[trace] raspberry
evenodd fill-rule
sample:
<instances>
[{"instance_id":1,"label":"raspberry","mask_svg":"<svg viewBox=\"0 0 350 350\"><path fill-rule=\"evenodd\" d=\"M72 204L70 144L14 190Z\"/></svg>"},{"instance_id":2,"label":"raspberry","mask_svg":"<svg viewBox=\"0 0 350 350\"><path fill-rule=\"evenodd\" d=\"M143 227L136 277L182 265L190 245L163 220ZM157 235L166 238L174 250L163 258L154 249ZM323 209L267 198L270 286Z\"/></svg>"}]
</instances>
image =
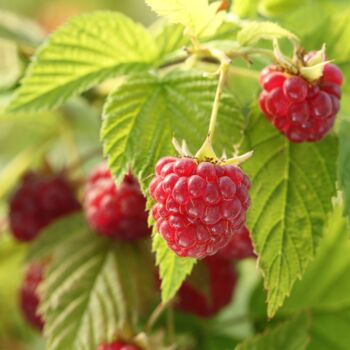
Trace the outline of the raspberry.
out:
<instances>
[{"instance_id":1,"label":"raspberry","mask_svg":"<svg viewBox=\"0 0 350 350\"><path fill-rule=\"evenodd\" d=\"M248 191L250 187L250 182L247 176L237 167L230 165L220 166L207 162L198 163L194 160L189 158L174 158L168 157L160 160L156 166L156 175L149 187L152 198L157 202L154 206L152 211L153 217L156 222L158 231L166 241L168 245L177 255L185 257L202 258L215 254L231 240L234 232L241 229L244 225L246 220L246 212L249 206L249 198Z\"/></svg>"},{"instance_id":2,"label":"raspberry","mask_svg":"<svg viewBox=\"0 0 350 350\"><path fill-rule=\"evenodd\" d=\"M230 261L222 259L216 255L212 257L208 257L201 261L195 268L189 280L183 283L179 290L176 301L175 306L178 310L189 313L205 318L212 317L230 303L233 296L237 280L237 275ZM199 274L196 279L197 272ZM202 281L206 281L205 285Z\"/></svg>"},{"instance_id":3,"label":"raspberry","mask_svg":"<svg viewBox=\"0 0 350 350\"><path fill-rule=\"evenodd\" d=\"M135 345L126 344L126 343L119 341L115 341L115 342L108 344L106 343L99 346L98 350L140 350L140 348L135 346Z\"/></svg>"},{"instance_id":4,"label":"raspberry","mask_svg":"<svg viewBox=\"0 0 350 350\"><path fill-rule=\"evenodd\" d=\"M126 175L121 185L117 188L111 174L106 165L103 164L94 171L89 178L86 184L84 206L87 219L91 227L102 235L115 239L124 240L131 240L143 238L150 235L150 230L147 223L147 212L145 211L146 201L140 190L137 180L131 175Z\"/></svg>"},{"instance_id":5,"label":"raspberry","mask_svg":"<svg viewBox=\"0 0 350 350\"><path fill-rule=\"evenodd\" d=\"M40 315L37 314L37 310L40 302L38 294L37 289L43 278L43 272L44 266L40 263L34 263L29 265L24 278L20 292L20 303L23 314L27 321L33 326L39 330L42 331L44 324L43 320Z\"/></svg>"},{"instance_id":6,"label":"raspberry","mask_svg":"<svg viewBox=\"0 0 350 350\"><path fill-rule=\"evenodd\" d=\"M274 65L266 67L262 70L260 78L260 84L263 89L259 99L260 110L273 125L292 142L298 143L303 142L313 142L321 140L330 131L334 124L337 112L339 111L339 102L341 95L341 86L343 82L343 75L339 68L333 64L326 64L324 68L323 75L317 82L310 83L300 76L293 75ZM306 61L314 55L311 53L304 56Z\"/></svg>"},{"instance_id":7,"label":"raspberry","mask_svg":"<svg viewBox=\"0 0 350 350\"><path fill-rule=\"evenodd\" d=\"M241 260L252 257L256 257L253 248L252 242L250 238L249 230L244 226L242 229L234 233L233 237L229 244L219 251L217 255L224 259L233 260Z\"/></svg>"},{"instance_id":8,"label":"raspberry","mask_svg":"<svg viewBox=\"0 0 350 350\"><path fill-rule=\"evenodd\" d=\"M80 209L80 205L75 196L70 184L61 176L50 176L42 174L28 173L23 178L20 187L10 200L9 220L12 233L17 240L22 241L32 241L38 235L41 230L56 219Z\"/></svg>"}]
</instances>

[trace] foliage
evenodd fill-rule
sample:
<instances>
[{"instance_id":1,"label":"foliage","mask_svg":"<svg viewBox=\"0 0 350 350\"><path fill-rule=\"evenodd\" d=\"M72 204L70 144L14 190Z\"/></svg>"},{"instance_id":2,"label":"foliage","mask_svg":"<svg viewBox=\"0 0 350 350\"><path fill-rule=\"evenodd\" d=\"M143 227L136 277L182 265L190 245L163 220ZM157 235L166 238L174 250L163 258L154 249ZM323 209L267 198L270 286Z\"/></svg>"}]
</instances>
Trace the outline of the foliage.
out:
<instances>
[{"instance_id":1,"label":"foliage","mask_svg":"<svg viewBox=\"0 0 350 350\"><path fill-rule=\"evenodd\" d=\"M4 12L0 14L0 51L12 58L10 67L0 61L0 107L1 143L0 197L5 202L23 173L47 163L51 171L65 168L78 184L81 179L101 157L89 156L102 148L110 169L118 184L130 168L140 182L142 190L148 198L148 187L158 158L176 153L171 139L184 140L194 155L205 139L211 113L217 106L218 118L213 145L216 154L231 156L254 150L254 155L241 166L252 180L251 201L248 222L258 259L258 267L263 279L251 300L250 337L244 340L235 334L219 334L184 317L179 323L197 329L192 336L180 331L176 338L179 344L199 343L190 338L203 338L201 349L234 347L241 340L235 349L348 349L350 342L348 333L350 306L348 223L350 219L350 106L349 89L346 85L337 127L323 141L311 144L291 144L273 128L258 111L256 100L258 85L258 70L271 62L273 41L286 51L300 44L308 50L316 50L326 43L328 57L342 67L346 78L350 78L349 10L345 2L273 0L234 1L232 8L225 10L226 1L210 1L145 0L151 9L163 18L148 28L119 13L103 11L75 16L46 39L37 24ZM50 265L41 289L42 301L41 310L46 322L44 334L48 350L95 349L103 341L122 333L131 338L148 328L147 316L155 305L157 268L161 281L161 301L170 306L183 282L191 273L195 259L177 257L154 228L152 249L149 241L137 243L111 242L91 231L80 213L60 220L44 230L29 250L28 261L50 258ZM226 70L227 74L218 85L217 73ZM144 342L149 348L154 336L147 334ZM0 251L8 249L8 243L0 239ZM28 59L27 47L36 51L33 58ZM266 317L275 319L268 326ZM341 192L334 206L337 191ZM166 321L158 324L163 330ZM243 62L254 63L247 68Z\"/></svg>"}]
</instances>

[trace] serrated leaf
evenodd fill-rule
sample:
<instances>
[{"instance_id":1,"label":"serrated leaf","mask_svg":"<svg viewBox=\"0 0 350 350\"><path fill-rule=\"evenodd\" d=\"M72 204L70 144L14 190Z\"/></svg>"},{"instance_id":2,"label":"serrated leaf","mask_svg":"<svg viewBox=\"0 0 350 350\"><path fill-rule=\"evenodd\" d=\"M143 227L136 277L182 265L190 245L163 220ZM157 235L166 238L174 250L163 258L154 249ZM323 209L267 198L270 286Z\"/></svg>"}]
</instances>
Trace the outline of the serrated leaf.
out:
<instances>
[{"instance_id":1,"label":"serrated leaf","mask_svg":"<svg viewBox=\"0 0 350 350\"><path fill-rule=\"evenodd\" d=\"M214 34L221 24L223 19L223 13L218 11L220 5L220 1L217 1L211 4L208 4L208 0L193 0L189 1L185 0L145 0L148 5L159 15L165 17L174 23L180 23L187 28L191 36L198 37L209 36Z\"/></svg>"},{"instance_id":2,"label":"serrated leaf","mask_svg":"<svg viewBox=\"0 0 350 350\"><path fill-rule=\"evenodd\" d=\"M0 9L0 37L6 38L14 41L22 45L27 45L31 47L36 47L44 40L45 36L43 31L38 24L31 20L14 13Z\"/></svg>"},{"instance_id":3,"label":"serrated leaf","mask_svg":"<svg viewBox=\"0 0 350 350\"><path fill-rule=\"evenodd\" d=\"M53 34L50 38L39 50L30 66L19 90L9 106L9 110L13 111L26 110L39 110L53 108L75 95L111 77L135 71L145 70L156 60L158 53L154 41L145 28L121 14L109 12L96 12L75 17Z\"/></svg>"},{"instance_id":4,"label":"serrated leaf","mask_svg":"<svg viewBox=\"0 0 350 350\"><path fill-rule=\"evenodd\" d=\"M268 314L271 318L283 303L285 297L289 295L294 282L302 277L308 264L314 257L318 243L322 234L327 215L332 209L331 198L336 195L336 174L337 138L331 135L321 142L310 144L292 144L269 124L264 117L255 111L252 115L246 134L247 149L255 151L254 156L247 162L243 166L251 178L253 186L250 192L252 205L248 215L248 224L252 232L254 244L259 257L259 265L263 271L265 289L267 289Z\"/></svg>"},{"instance_id":5,"label":"serrated leaf","mask_svg":"<svg viewBox=\"0 0 350 350\"><path fill-rule=\"evenodd\" d=\"M189 38L184 35L184 28L182 25L169 23L162 19L160 19L151 27L151 31L154 37L156 43L158 47L160 57L166 56L184 48L189 44Z\"/></svg>"},{"instance_id":6,"label":"serrated leaf","mask_svg":"<svg viewBox=\"0 0 350 350\"><path fill-rule=\"evenodd\" d=\"M75 213L56 220L54 223L43 229L39 236L30 246L28 252L27 258L29 261L38 260L44 259L53 255L62 248L62 244L64 244L72 235L74 236L86 232L86 222L84 217L79 213Z\"/></svg>"},{"instance_id":7,"label":"serrated leaf","mask_svg":"<svg viewBox=\"0 0 350 350\"><path fill-rule=\"evenodd\" d=\"M350 343L350 279L349 275L350 261L350 245L348 229L346 221L342 216L342 207L337 205L334 212L329 217L328 223L324 231L325 236L321 243L315 259L308 268L302 280L295 283L291 296L276 316L289 317L296 313L307 310L312 313L310 331L311 341L307 349L314 350L347 350ZM251 307L252 317L261 320L265 317L264 310L263 291L260 287L256 290Z\"/></svg>"},{"instance_id":8,"label":"serrated leaf","mask_svg":"<svg viewBox=\"0 0 350 350\"><path fill-rule=\"evenodd\" d=\"M339 139L340 144L339 145L338 171L339 184L343 194L344 207L344 211L350 221L350 121L346 120L342 120L340 124Z\"/></svg>"},{"instance_id":9,"label":"serrated leaf","mask_svg":"<svg viewBox=\"0 0 350 350\"><path fill-rule=\"evenodd\" d=\"M288 39L297 41L298 39L294 34L278 25L277 23L269 22L265 22L251 21L246 24L237 35L237 39L242 46L250 46L255 44L259 41L263 39L270 40L284 38L288 38Z\"/></svg>"},{"instance_id":10,"label":"serrated leaf","mask_svg":"<svg viewBox=\"0 0 350 350\"><path fill-rule=\"evenodd\" d=\"M306 349L310 339L308 334L309 330L310 322L308 315L304 313L300 314L272 329L269 329L263 333L245 341L236 347L235 350L302 350Z\"/></svg>"},{"instance_id":11,"label":"serrated leaf","mask_svg":"<svg viewBox=\"0 0 350 350\"><path fill-rule=\"evenodd\" d=\"M104 153L108 158L110 168L119 181L130 167L139 178L144 191L145 191L153 173L156 162L163 156L174 154L174 149L171 141L174 136L179 140L185 139L191 151L196 152L206 137L210 114L218 80L205 78L201 74L190 72L174 72L162 78L151 74L131 77L128 81L110 95L104 110L101 135L104 145ZM225 149L228 155L232 153L233 145L241 141L244 120L235 100L227 94L223 94L219 115L219 124L217 128L218 137L214 143L219 154Z\"/></svg>"},{"instance_id":12,"label":"serrated leaf","mask_svg":"<svg viewBox=\"0 0 350 350\"><path fill-rule=\"evenodd\" d=\"M163 238L158 233L154 233L153 240L153 250L156 255L156 264L159 268L160 277L162 281L161 286L162 302L165 303L172 299L186 278L191 272L197 260L190 258L184 258L176 256L174 252L170 250Z\"/></svg>"},{"instance_id":13,"label":"serrated leaf","mask_svg":"<svg viewBox=\"0 0 350 350\"><path fill-rule=\"evenodd\" d=\"M135 243L116 242L106 239L91 231L86 227L83 233L79 224L76 230L55 253L53 260L50 264L44 281L41 287L42 301L40 312L44 314L45 324L44 335L47 341L47 350L73 349L78 350L96 350L102 341L111 341L118 331L127 331L136 323L141 311L147 307L152 290L154 276L147 252L149 248L145 246L145 242Z\"/></svg>"},{"instance_id":14,"label":"serrated leaf","mask_svg":"<svg viewBox=\"0 0 350 350\"><path fill-rule=\"evenodd\" d=\"M290 298L286 300L285 306L281 309L281 313L293 313L312 308L316 315L320 311L324 313L345 308L350 307L350 241L348 237L348 229L346 220L342 216L342 207L337 206L334 211L330 216L326 227L323 240L318 251L315 259L310 265L301 281L297 281L294 287Z\"/></svg>"}]
</instances>

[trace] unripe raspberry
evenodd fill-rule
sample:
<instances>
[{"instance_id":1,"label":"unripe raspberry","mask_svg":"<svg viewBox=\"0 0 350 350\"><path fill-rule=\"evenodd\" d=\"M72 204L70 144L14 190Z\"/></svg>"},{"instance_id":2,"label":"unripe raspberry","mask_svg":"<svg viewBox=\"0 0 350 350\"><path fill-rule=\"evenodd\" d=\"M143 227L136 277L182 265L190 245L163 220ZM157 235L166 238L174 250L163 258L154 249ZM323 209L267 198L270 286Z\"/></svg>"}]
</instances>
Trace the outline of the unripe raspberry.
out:
<instances>
[{"instance_id":1,"label":"unripe raspberry","mask_svg":"<svg viewBox=\"0 0 350 350\"><path fill-rule=\"evenodd\" d=\"M106 165L102 165L95 170L88 179L85 191L84 206L87 219L91 227L102 235L115 239L124 240L131 240L144 238L150 235L150 230L147 223L147 212L145 211L146 199L142 194L137 180L131 175L126 175L121 185L117 188L111 174Z\"/></svg>"},{"instance_id":2,"label":"unripe raspberry","mask_svg":"<svg viewBox=\"0 0 350 350\"><path fill-rule=\"evenodd\" d=\"M116 341L114 342L109 344L105 343L100 345L97 350L141 350L140 348L136 346L131 344L127 344L121 341Z\"/></svg>"},{"instance_id":3,"label":"unripe raspberry","mask_svg":"<svg viewBox=\"0 0 350 350\"><path fill-rule=\"evenodd\" d=\"M68 182L61 176L56 175L52 176L42 174L28 173L23 178L19 188L10 200L9 218L12 235L18 240L23 241L30 241L34 239L43 228L58 218L64 216L80 209L80 205L75 196L73 190Z\"/></svg>"},{"instance_id":4,"label":"unripe raspberry","mask_svg":"<svg viewBox=\"0 0 350 350\"><path fill-rule=\"evenodd\" d=\"M252 257L256 257L250 236L249 231L245 226L242 229L234 233L233 237L229 243L223 249L218 252L217 256L225 259L232 260L241 260Z\"/></svg>"},{"instance_id":5,"label":"unripe raspberry","mask_svg":"<svg viewBox=\"0 0 350 350\"><path fill-rule=\"evenodd\" d=\"M231 262L216 256L206 258L200 262L196 266L191 276L180 288L176 298L175 307L181 311L190 313L203 318L212 317L220 311L231 302L237 281L237 275ZM197 277L196 273L201 273Z\"/></svg>"},{"instance_id":6,"label":"unripe raspberry","mask_svg":"<svg viewBox=\"0 0 350 350\"><path fill-rule=\"evenodd\" d=\"M157 202L154 206L152 211L153 217L156 222L158 231L166 241L168 245L177 255L185 257L202 258L215 254L231 240L234 232L241 229L245 225L246 217L246 212L249 206L249 198L248 191L250 187L250 181L240 168L230 165L220 166L207 162L197 163L194 159L186 158L171 158L167 157L160 160L156 166L156 175L149 187L152 198Z\"/></svg>"},{"instance_id":7,"label":"unripe raspberry","mask_svg":"<svg viewBox=\"0 0 350 350\"><path fill-rule=\"evenodd\" d=\"M41 331L42 331L44 324L42 317L38 315L37 311L40 301L37 290L43 278L44 265L40 263L32 263L28 268L25 274L22 284L20 292L20 305L24 316L29 323L34 327Z\"/></svg>"},{"instance_id":8,"label":"unripe raspberry","mask_svg":"<svg viewBox=\"0 0 350 350\"><path fill-rule=\"evenodd\" d=\"M261 73L260 84L263 89L259 99L259 105L261 110L269 121L273 125L292 142L298 143L303 142L313 142L321 140L330 131L333 126L340 107L339 102L341 95L341 86L343 82L343 76L339 68L333 64L326 64L321 78L311 83L306 80L301 76L294 75L284 70L280 67L274 65L264 68ZM304 56L306 61L312 58L315 53L311 53Z\"/></svg>"}]
</instances>

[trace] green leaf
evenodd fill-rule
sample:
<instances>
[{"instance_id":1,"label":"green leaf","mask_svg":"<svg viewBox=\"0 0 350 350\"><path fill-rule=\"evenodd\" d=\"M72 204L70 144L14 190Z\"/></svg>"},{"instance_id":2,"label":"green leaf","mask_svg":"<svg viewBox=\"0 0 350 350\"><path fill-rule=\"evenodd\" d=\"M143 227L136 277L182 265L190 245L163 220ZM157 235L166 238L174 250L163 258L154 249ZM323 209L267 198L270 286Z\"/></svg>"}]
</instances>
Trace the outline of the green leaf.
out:
<instances>
[{"instance_id":1,"label":"green leaf","mask_svg":"<svg viewBox=\"0 0 350 350\"><path fill-rule=\"evenodd\" d=\"M134 243L116 242L106 239L91 231L86 227L83 233L80 223L74 232L56 252L53 260L50 264L44 281L41 288L42 300L40 311L44 315L45 323L44 335L47 341L47 350L75 349L80 350L96 350L102 341L111 341L119 330L129 332L131 328L135 326L141 311L147 308L152 291L154 277L146 242Z\"/></svg>"},{"instance_id":2,"label":"green leaf","mask_svg":"<svg viewBox=\"0 0 350 350\"><path fill-rule=\"evenodd\" d=\"M172 251L168 247L166 243L162 237L158 233L154 233L153 242L153 250L156 254L156 265L159 266L159 271L162 282L161 286L162 296L162 302L165 303L173 298L185 279L191 272L197 260L190 258L185 258L179 257Z\"/></svg>"},{"instance_id":3,"label":"green leaf","mask_svg":"<svg viewBox=\"0 0 350 350\"><path fill-rule=\"evenodd\" d=\"M182 49L189 44L189 39L184 34L184 26L177 24L167 23L166 21L161 19L156 22L151 28L152 33L154 37L159 51L160 57L163 57L173 53L178 50L185 51Z\"/></svg>"},{"instance_id":4,"label":"green leaf","mask_svg":"<svg viewBox=\"0 0 350 350\"><path fill-rule=\"evenodd\" d=\"M327 215L332 209L331 199L335 194L337 146L337 139L331 135L321 142L310 144L292 144L269 124L264 117L255 111L251 114L251 119L246 132L246 149L252 149L256 152L253 157L243 165L252 180L253 186L250 193L252 205L248 217L248 224L252 232L254 244L259 257L259 264L263 273L265 287L268 293L268 314L271 318L283 303L285 297L289 295L294 282L302 277L308 264L313 259L319 241L321 237Z\"/></svg>"},{"instance_id":5,"label":"green leaf","mask_svg":"<svg viewBox=\"0 0 350 350\"><path fill-rule=\"evenodd\" d=\"M140 180L144 191L145 191L153 173L156 162L163 156L175 154L171 141L174 135L178 140L185 139L191 151L196 152L206 137L210 114L217 84L217 80L205 78L200 73L186 72L174 72L162 78L151 74L130 77L128 81L110 95L104 110L101 134L104 145L104 154L108 156L110 169L117 179L121 180L130 167ZM219 113L219 123L217 130L218 137L215 142L216 149L221 152L225 149L229 155L233 149L233 145L241 141L244 121L235 101L231 96L224 93Z\"/></svg>"},{"instance_id":6,"label":"green leaf","mask_svg":"<svg viewBox=\"0 0 350 350\"><path fill-rule=\"evenodd\" d=\"M233 13L239 16L240 17L255 17L259 0L235 0L233 3L232 9Z\"/></svg>"},{"instance_id":7,"label":"green leaf","mask_svg":"<svg viewBox=\"0 0 350 350\"><path fill-rule=\"evenodd\" d=\"M18 43L22 45L26 45L30 47L36 47L43 41L45 36L43 31L38 24L29 19L10 12L2 9L0 11L0 37L9 39Z\"/></svg>"},{"instance_id":8,"label":"green leaf","mask_svg":"<svg viewBox=\"0 0 350 350\"><path fill-rule=\"evenodd\" d=\"M329 216L328 224L325 229L324 238L315 259L310 265L302 280L297 282L294 287L291 296L286 302L281 311L283 314L288 313L293 313L312 308L313 311L324 313L350 307L350 241L348 237L348 229L346 220L342 216L342 208L337 206L333 214Z\"/></svg>"},{"instance_id":9,"label":"green leaf","mask_svg":"<svg viewBox=\"0 0 350 350\"><path fill-rule=\"evenodd\" d=\"M313 350L347 350L350 343L350 335L349 331L350 323L350 250L349 231L346 220L342 215L342 206L336 205L334 212L329 217L328 223L324 230L324 237L314 260L309 266L302 280L296 282L291 295L276 317L289 317L296 313L307 310L312 314L310 331L311 339L308 349ZM251 309L254 319L263 320L264 312L263 291L260 287L256 290ZM265 320L265 325L269 322Z\"/></svg>"},{"instance_id":10,"label":"green leaf","mask_svg":"<svg viewBox=\"0 0 350 350\"><path fill-rule=\"evenodd\" d=\"M38 238L30 245L27 258L29 261L45 259L46 258L53 255L62 248L62 244L64 244L70 237L74 235L78 235L86 232L86 221L84 217L79 213L75 213L56 220L54 223L43 229Z\"/></svg>"},{"instance_id":11,"label":"green leaf","mask_svg":"<svg viewBox=\"0 0 350 350\"><path fill-rule=\"evenodd\" d=\"M311 50L320 49L325 42L326 45L326 52L329 59L334 59L336 63L348 63L350 59L350 44L348 39L350 35L350 24L349 20L350 12L347 5L343 10L339 10L332 14L330 14L328 10L323 22L307 35L303 41L303 43L307 49Z\"/></svg>"},{"instance_id":12,"label":"green leaf","mask_svg":"<svg viewBox=\"0 0 350 350\"><path fill-rule=\"evenodd\" d=\"M13 87L14 85L19 79L22 73L22 68L20 60L18 55L17 46L13 43L7 40L0 39L0 74L1 78L0 85L0 90L7 90Z\"/></svg>"},{"instance_id":13,"label":"green leaf","mask_svg":"<svg viewBox=\"0 0 350 350\"><path fill-rule=\"evenodd\" d=\"M259 4L259 10L263 15L268 16L285 15L289 15L291 11L297 10L300 6L305 4L307 2L304 0L261 0Z\"/></svg>"},{"instance_id":14,"label":"green leaf","mask_svg":"<svg viewBox=\"0 0 350 350\"><path fill-rule=\"evenodd\" d=\"M159 15L165 17L174 23L180 23L188 29L190 35L196 37L213 35L222 23L223 17L223 13L218 11L220 5L220 1L217 1L211 4L208 4L208 0L193 0L189 1L185 0L145 0L148 5Z\"/></svg>"},{"instance_id":15,"label":"green leaf","mask_svg":"<svg viewBox=\"0 0 350 350\"><path fill-rule=\"evenodd\" d=\"M339 182L340 188L343 192L344 210L350 221L350 136L349 132L350 128L350 121L344 119L340 124L339 138L340 140L339 151L338 168L338 172Z\"/></svg>"},{"instance_id":16,"label":"green leaf","mask_svg":"<svg viewBox=\"0 0 350 350\"><path fill-rule=\"evenodd\" d=\"M96 12L91 14L85 14L74 18L52 35L48 41L40 48L28 70L21 87L9 106L9 110L15 111L24 110L39 110L56 107L71 97L111 77L135 71L146 70L157 58L158 54L154 41L148 32L140 25L121 14L109 12Z\"/></svg>"},{"instance_id":17,"label":"green leaf","mask_svg":"<svg viewBox=\"0 0 350 350\"><path fill-rule=\"evenodd\" d=\"M309 337L308 332L310 321L306 313L302 313L296 316L291 319L272 329L269 329L262 334L254 337L245 341L236 347L235 350L301 350L306 349L309 342Z\"/></svg>"},{"instance_id":18,"label":"green leaf","mask_svg":"<svg viewBox=\"0 0 350 350\"><path fill-rule=\"evenodd\" d=\"M350 334L349 330L350 324L350 306L349 308L331 312L323 312L313 313L312 318L312 323L310 331L311 341L308 347L308 350L348 350L350 342Z\"/></svg>"},{"instance_id":19,"label":"green leaf","mask_svg":"<svg viewBox=\"0 0 350 350\"><path fill-rule=\"evenodd\" d=\"M279 25L275 23L271 22L265 22L251 21L246 24L237 35L237 39L242 46L250 46L256 44L259 40L263 39L270 40L283 38L287 38L296 42L298 39L294 34L283 28Z\"/></svg>"}]
</instances>

